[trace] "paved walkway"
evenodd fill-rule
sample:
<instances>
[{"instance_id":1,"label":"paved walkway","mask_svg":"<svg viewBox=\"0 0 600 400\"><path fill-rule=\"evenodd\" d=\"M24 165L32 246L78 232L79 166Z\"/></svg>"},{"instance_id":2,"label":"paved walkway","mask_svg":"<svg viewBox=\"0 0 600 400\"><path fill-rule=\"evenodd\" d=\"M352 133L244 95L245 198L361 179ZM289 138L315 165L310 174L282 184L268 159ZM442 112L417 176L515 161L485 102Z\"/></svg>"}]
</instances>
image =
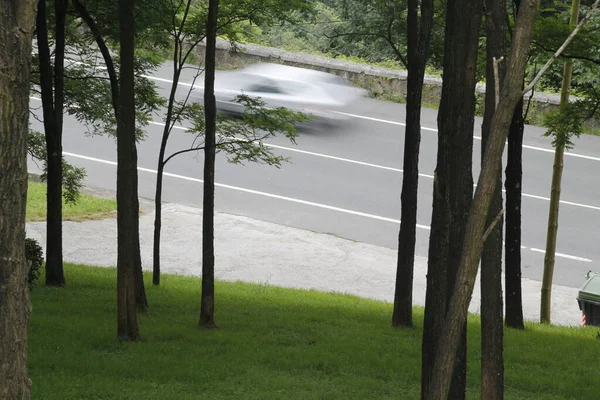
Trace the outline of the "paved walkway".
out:
<instances>
[{"instance_id":1,"label":"paved walkway","mask_svg":"<svg viewBox=\"0 0 600 400\"><path fill-rule=\"evenodd\" d=\"M396 251L390 249L352 241L336 237L259 221L240 216L217 213L215 219L216 278L221 280L254 282L279 286L341 292L391 302L393 298L395 273ZM201 276L201 238L202 210L175 204L165 204L163 212L162 272L167 273ZM116 219L106 219L98 221L64 222L64 258L66 262L103 266L116 266ZM553 289L553 323L567 325L581 325L581 314L576 301L577 289L555 285ZM153 212L150 204L143 202L144 213L140 219L141 246L144 269L152 269ZM539 321L540 282L523 279L523 295L525 319ZM415 257L414 302L424 306L427 259L422 257ZM27 235L45 244L45 223L27 223ZM478 312L480 295L479 282L477 282L470 308L471 312Z\"/></svg>"}]
</instances>

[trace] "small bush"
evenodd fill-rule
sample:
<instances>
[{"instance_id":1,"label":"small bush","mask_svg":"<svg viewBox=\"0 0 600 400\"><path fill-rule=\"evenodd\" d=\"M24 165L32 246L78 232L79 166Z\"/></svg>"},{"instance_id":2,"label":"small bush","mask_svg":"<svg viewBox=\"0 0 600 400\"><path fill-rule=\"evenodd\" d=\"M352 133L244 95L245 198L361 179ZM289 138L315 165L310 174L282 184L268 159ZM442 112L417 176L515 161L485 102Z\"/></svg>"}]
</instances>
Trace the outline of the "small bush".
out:
<instances>
[{"instance_id":1,"label":"small bush","mask_svg":"<svg viewBox=\"0 0 600 400\"><path fill-rule=\"evenodd\" d=\"M39 278L44 259L43 251L37 240L29 238L25 238L25 252L29 267L28 278L28 283L31 291L35 285L35 281Z\"/></svg>"}]
</instances>

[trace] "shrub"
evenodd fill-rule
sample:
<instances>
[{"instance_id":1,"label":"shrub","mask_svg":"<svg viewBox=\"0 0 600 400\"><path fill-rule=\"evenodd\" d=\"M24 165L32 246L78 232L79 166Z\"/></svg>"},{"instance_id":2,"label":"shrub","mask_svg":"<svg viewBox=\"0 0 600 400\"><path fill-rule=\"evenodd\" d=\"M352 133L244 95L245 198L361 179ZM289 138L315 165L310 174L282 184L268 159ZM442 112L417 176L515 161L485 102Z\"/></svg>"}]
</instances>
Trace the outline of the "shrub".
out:
<instances>
[{"instance_id":1,"label":"shrub","mask_svg":"<svg viewBox=\"0 0 600 400\"><path fill-rule=\"evenodd\" d=\"M25 238L25 253L29 268L28 275L28 282L30 290L32 290L40 274L44 259L43 251L37 240L30 238Z\"/></svg>"}]
</instances>

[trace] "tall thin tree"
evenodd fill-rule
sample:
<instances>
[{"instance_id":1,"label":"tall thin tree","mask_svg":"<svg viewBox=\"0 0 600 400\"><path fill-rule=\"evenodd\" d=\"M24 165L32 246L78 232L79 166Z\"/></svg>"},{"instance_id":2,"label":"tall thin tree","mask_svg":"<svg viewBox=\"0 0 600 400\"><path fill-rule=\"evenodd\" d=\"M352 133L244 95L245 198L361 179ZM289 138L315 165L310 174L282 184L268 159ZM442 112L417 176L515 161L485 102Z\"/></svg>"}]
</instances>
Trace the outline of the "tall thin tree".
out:
<instances>
[{"instance_id":1,"label":"tall thin tree","mask_svg":"<svg viewBox=\"0 0 600 400\"><path fill-rule=\"evenodd\" d=\"M505 188L506 192L505 211L505 326L517 329L524 329L521 272L521 213L522 191L522 152L524 128L524 103L522 97L517 104L512 119L508 136L507 153L507 162L505 172ZM519 10L520 0L512 0L513 8Z\"/></svg>"},{"instance_id":2,"label":"tall thin tree","mask_svg":"<svg viewBox=\"0 0 600 400\"><path fill-rule=\"evenodd\" d=\"M499 220L495 225L484 244L481 262L481 370L481 398L488 400L503 400L504 380L503 337L502 255L502 188L501 164L496 177L497 185L493 197L488 215L488 223L492 224L499 214ZM485 105L482 129L481 158L482 162L489 137L491 120L493 116L499 96L499 89L503 81L505 68L503 58L506 52L507 15L506 2L502 0L485 0L486 42L486 82Z\"/></svg>"},{"instance_id":3,"label":"tall thin tree","mask_svg":"<svg viewBox=\"0 0 600 400\"><path fill-rule=\"evenodd\" d=\"M27 264L25 252L25 221L27 190L27 141L29 118L29 100L30 72L33 32L36 15L36 0L8 0L0 2L0 265L0 399L30 400L30 383L27 370L28 326L30 311L29 289L27 282Z\"/></svg>"},{"instance_id":4,"label":"tall thin tree","mask_svg":"<svg viewBox=\"0 0 600 400\"><path fill-rule=\"evenodd\" d=\"M398 244L398 252L396 281L392 322L393 327L409 327L413 326L412 315L412 302L417 213L418 175L418 167L421 133L420 119L425 68L427 61L433 21L434 0L408 0L407 24L408 66L405 141L404 147L403 176L401 199L401 219ZM419 2L421 15L419 19Z\"/></svg>"},{"instance_id":5,"label":"tall thin tree","mask_svg":"<svg viewBox=\"0 0 600 400\"><path fill-rule=\"evenodd\" d=\"M202 279L201 308L199 326L208 329L216 327L214 313L214 270L215 266L214 243L214 201L215 179L216 135L216 100L214 94L214 86L216 63L216 41L219 0L209 0L208 14L206 28L205 79L204 99L205 103L204 181L203 186L203 221L202 244Z\"/></svg>"},{"instance_id":6,"label":"tall thin tree","mask_svg":"<svg viewBox=\"0 0 600 400\"><path fill-rule=\"evenodd\" d=\"M562 177L564 162L564 151L569 139L570 132L556 132L555 137L555 148L549 210L547 230L546 245L541 293L540 318L541 323L549 324L551 321L551 297L558 229L559 212ZM564 61L564 66L559 109L564 113L569 103L570 92L573 69L573 60L569 58ZM570 20L569 25L572 30L579 20L580 0L572 0Z\"/></svg>"},{"instance_id":7,"label":"tall thin tree","mask_svg":"<svg viewBox=\"0 0 600 400\"><path fill-rule=\"evenodd\" d=\"M438 351L438 341L445 329L444 320L449 300L452 293L460 259L460 251L473 191L472 163L477 53L484 0L448 0L446 11L446 16L443 82L438 121L438 149L433 191L433 205L428 264L425 316L422 349L422 398L427 398L430 394L433 363ZM457 344L457 361L446 372L453 382L450 398L458 400L465 397L466 383L466 335L463 334Z\"/></svg>"},{"instance_id":8,"label":"tall thin tree","mask_svg":"<svg viewBox=\"0 0 600 400\"><path fill-rule=\"evenodd\" d=\"M134 25L134 0L118 0L119 39L120 45L120 72L119 77L120 89L118 99L117 128L117 219L118 241L117 272L118 337L123 340L136 341L140 339L137 317L136 290L135 280L136 258L135 254L139 247L136 243L138 225L136 223L139 213L137 183L137 158L135 126L134 57L135 30Z\"/></svg>"},{"instance_id":9,"label":"tall thin tree","mask_svg":"<svg viewBox=\"0 0 600 400\"><path fill-rule=\"evenodd\" d=\"M111 91L111 98L116 120L118 120L119 111L121 102L120 97L121 90L115 62L106 41L100 28L82 0L72 0L77 13L82 19L90 30L106 65L106 69L109 79ZM135 267L134 275L135 281L135 297L138 310L143 312L148 309L148 303L144 285L141 256L140 240L139 235L139 199L137 195L138 191L137 156L137 150L135 149L135 173L131 172L131 188L135 189L135 197L133 200L131 220L134 245L132 250ZM135 141L133 145L135 148Z\"/></svg>"},{"instance_id":10,"label":"tall thin tree","mask_svg":"<svg viewBox=\"0 0 600 400\"><path fill-rule=\"evenodd\" d=\"M68 0L54 0L54 37L54 61L52 61L50 44L48 38L49 34L47 6L47 0L39 0L38 7L36 28L40 73L40 84L47 158L46 163L47 196L45 281L48 286L61 286L65 284L65 280L63 268L62 233L62 191L63 169L62 140L64 104L64 69L65 47L65 26Z\"/></svg>"}]
</instances>

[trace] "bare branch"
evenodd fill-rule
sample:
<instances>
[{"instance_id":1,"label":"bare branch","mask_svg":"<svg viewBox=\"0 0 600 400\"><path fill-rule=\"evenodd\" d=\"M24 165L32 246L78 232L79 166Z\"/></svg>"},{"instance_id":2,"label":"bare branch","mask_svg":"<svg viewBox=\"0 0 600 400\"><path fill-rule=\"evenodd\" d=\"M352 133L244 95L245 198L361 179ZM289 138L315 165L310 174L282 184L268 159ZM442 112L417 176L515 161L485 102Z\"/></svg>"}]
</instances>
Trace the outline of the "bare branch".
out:
<instances>
[{"instance_id":1,"label":"bare branch","mask_svg":"<svg viewBox=\"0 0 600 400\"><path fill-rule=\"evenodd\" d=\"M590 62L595 64L600 65L600 59L590 57L583 55L572 55L565 53L564 53L559 56L561 57L569 59L581 60ZM541 49L548 52L552 51L552 49L548 48L542 44L538 42L533 43Z\"/></svg>"},{"instance_id":2,"label":"bare branch","mask_svg":"<svg viewBox=\"0 0 600 400\"><path fill-rule=\"evenodd\" d=\"M205 149L204 148L204 146L199 146L197 147L193 147L186 149L178 151L172 154L163 161L163 168L167 163L168 161L177 156L181 154L197 151Z\"/></svg>"},{"instance_id":3,"label":"bare branch","mask_svg":"<svg viewBox=\"0 0 600 400\"><path fill-rule=\"evenodd\" d=\"M384 38L388 43L393 50L399 60L404 66L404 67L408 69L408 63L406 59L392 40L392 29L394 21L394 19L390 19L387 29L387 36L384 36Z\"/></svg>"},{"instance_id":4,"label":"bare branch","mask_svg":"<svg viewBox=\"0 0 600 400\"><path fill-rule=\"evenodd\" d=\"M107 45L96 23L87 10L84 4L79 0L74 0L73 3L79 15L86 23L93 35L97 43L104 60L108 74L110 78L112 100L115 116L118 116L118 106L119 90L117 74L113 60Z\"/></svg>"},{"instance_id":5,"label":"bare branch","mask_svg":"<svg viewBox=\"0 0 600 400\"><path fill-rule=\"evenodd\" d=\"M179 56L180 58L180 62L179 66L182 70L185 64L191 53L197 46L202 40L204 40L205 36L203 36L192 43L189 47L189 48L182 57L181 50L183 46L181 44L180 47L180 52Z\"/></svg>"},{"instance_id":6,"label":"bare branch","mask_svg":"<svg viewBox=\"0 0 600 400\"><path fill-rule=\"evenodd\" d=\"M558 50L554 54L546 63L538 73L531 83L526 87L522 93L523 96L529 92L541 78L552 64L562 53L571 42L580 30L591 18L597 10L600 0L596 0L589 10L585 16L578 24Z\"/></svg>"},{"instance_id":7,"label":"bare branch","mask_svg":"<svg viewBox=\"0 0 600 400\"><path fill-rule=\"evenodd\" d=\"M492 222L485 232L483 236L483 242L485 242L486 241L488 236L490 235L494 228L499 222L504 214L504 210L502 209L497 215Z\"/></svg>"}]
</instances>

